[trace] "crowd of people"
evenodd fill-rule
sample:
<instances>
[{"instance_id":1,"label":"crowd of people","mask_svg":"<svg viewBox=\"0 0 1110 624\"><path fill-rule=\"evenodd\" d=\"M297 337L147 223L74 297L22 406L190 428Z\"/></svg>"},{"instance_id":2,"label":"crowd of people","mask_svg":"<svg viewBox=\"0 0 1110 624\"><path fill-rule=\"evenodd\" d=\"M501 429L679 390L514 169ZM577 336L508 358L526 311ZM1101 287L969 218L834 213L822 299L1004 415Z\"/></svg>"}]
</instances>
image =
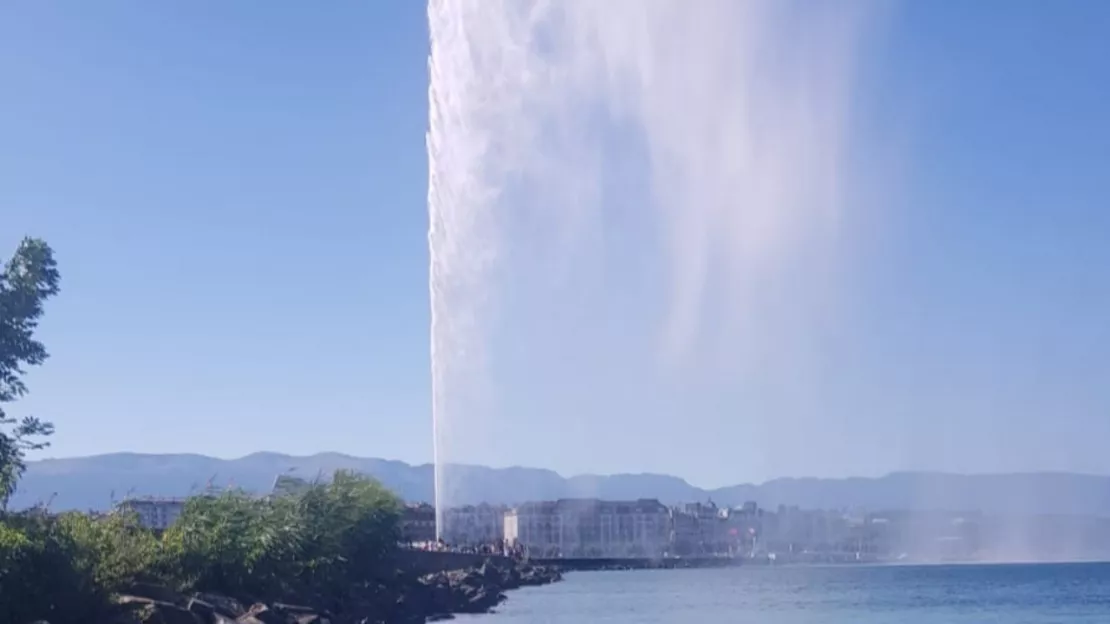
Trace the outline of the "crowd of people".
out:
<instances>
[{"instance_id":1,"label":"crowd of people","mask_svg":"<svg viewBox=\"0 0 1110 624\"><path fill-rule=\"evenodd\" d=\"M439 537L439 540L409 543L408 546L415 549L440 552L453 552L458 553L508 557L518 560L528 559L528 551L521 545L508 543L502 539L486 542L459 544L452 544Z\"/></svg>"}]
</instances>

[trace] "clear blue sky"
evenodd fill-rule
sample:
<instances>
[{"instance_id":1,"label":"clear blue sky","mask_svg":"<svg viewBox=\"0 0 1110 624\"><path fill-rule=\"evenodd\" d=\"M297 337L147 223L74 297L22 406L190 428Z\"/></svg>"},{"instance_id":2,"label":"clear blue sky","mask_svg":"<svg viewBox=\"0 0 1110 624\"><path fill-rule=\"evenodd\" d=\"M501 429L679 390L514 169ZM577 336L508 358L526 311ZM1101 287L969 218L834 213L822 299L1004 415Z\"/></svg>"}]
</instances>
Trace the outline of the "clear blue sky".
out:
<instances>
[{"instance_id":1,"label":"clear blue sky","mask_svg":"<svg viewBox=\"0 0 1110 624\"><path fill-rule=\"evenodd\" d=\"M29 377L32 393L12 413L32 412L59 427L50 455L71 456L115 451L196 452L231 458L262 449L301 454L328 450L422 462L430 459L426 206L427 32L422 2L35 2L23 0L0 6L0 249L10 250L23 234L45 237L56 249L63 274L63 294L51 303L41 333L54 357ZM1110 473L1110 170L1110 3L1091 1L906 2L890 15L859 92L860 106L896 139L903 177L882 221L871 261L854 275L856 315L838 338L856 381L881 390L862 403L835 400L803 430L768 432L759 465L726 455L748 428L734 422L700 420L701 431L682 438L674 405L637 415L644 427L630 434L632 419L587 406L582 411L614 445L604 455L577 450L558 418L520 416L513 431L535 440L560 440L528 459L523 442L492 453L488 464L529 463L568 472L665 470L706 486L778 476L874 474L907 467L976 471L1058 469Z\"/></svg>"}]
</instances>

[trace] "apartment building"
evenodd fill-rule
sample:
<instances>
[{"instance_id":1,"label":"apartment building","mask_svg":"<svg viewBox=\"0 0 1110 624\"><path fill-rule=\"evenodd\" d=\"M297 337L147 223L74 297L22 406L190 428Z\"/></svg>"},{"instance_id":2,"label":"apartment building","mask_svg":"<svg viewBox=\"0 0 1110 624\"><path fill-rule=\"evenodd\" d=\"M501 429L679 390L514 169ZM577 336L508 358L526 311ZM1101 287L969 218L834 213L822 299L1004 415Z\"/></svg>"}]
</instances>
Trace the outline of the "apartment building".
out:
<instances>
[{"instance_id":1,"label":"apartment building","mask_svg":"<svg viewBox=\"0 0 1110 624\"><path fill-rule=\"evenodd\" d=\"M478 504L446 509L442 517L443 524L441 536L448 544L465 546L466 545L488 544L501 540L504 535L504 527L505 515L508 510L504 505Z\"/></svg>"},{"instance_id":2,"label":"apartment building","mask_svg":"<svg viewBox=\"0 0 1110 624\"><path fill-rule=\"evenodd\" d=\"M510 510L505 514L504 527L505 540L511 546L522 547L535 556L572 557L658 557L668 553L672 535L670 510L656 499L643 499L632 501L603 501L595 499L562 499L558 501L527 503Z\"/></svg>"},{"instance_id":3,"label":"apartment building","mask_svg":"<svg viewBox=\"0 0 1110 624\"><path fill-rule=\"evenodd\" d=\"M702 529L697 517L684 509L675 507L670 510L671 520L671 554L684 556L699 553L702 549L703 540Z\"/></svg>"},{"instance_id":4,"label":"apartment building","mask_svg":"<svg viewBox=\"0 0 1110 624\"><path fill-rule=\"evenodd\" d=\"M276 476L271 488L271 496L279 497L300 495L309 490L312 486L306 479L285 474Z\"/></svg>"},{"instance_id":5,"label":"apartment building","mask_svg":"<svg viewBox=\"0 0 1110 624\"><path fill-rule=\"evenodd\" d=\"M124 500L117 505L117 511L130 512L137 514L140 524L144 527L155 530L165 530L177 521L184 509L186 499L176 498L144 498Z\"/></svg>"},{"instance_id":6,"label":"apartment building","mask_svg":"<svg viewBox=\"0 0 1110 624\"><path fill-rule=\"evenodd\" d=\"M683 555L693 555L713 553L720 550L719 546L726 538L726 517L727 509L722 509L710 500L706 503L689 503L670 510L674 554Z\"/></svg>"},{"instance_id":7,"label":"apartment building","mask_svg":"<svg viewBox=\"0 0 1110 624\"><path fill-rule=\"evenodd\" d=\"M433 542L436 538L436 511L432 505L425 503L407 504L402 512L402 540L409 543Z\"/></svg>"}]
</instances>

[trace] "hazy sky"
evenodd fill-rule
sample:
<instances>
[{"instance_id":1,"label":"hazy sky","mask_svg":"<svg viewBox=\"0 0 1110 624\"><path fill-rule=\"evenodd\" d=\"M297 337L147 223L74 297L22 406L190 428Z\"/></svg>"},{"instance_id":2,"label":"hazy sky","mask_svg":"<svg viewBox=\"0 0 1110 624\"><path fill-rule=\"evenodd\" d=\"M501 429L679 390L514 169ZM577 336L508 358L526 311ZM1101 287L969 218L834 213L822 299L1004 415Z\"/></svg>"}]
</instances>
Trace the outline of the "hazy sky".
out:
<instances>
[{"instance_id":1,"label":"hazy sky","mask_svg":"<svg viewBox=\"0 0 1110 624\"><path fill-rule=\"evenodd\" d=\"M24 234L44 237L57 249L64 291L50 306L40 334L54 357L30 375L31 395L9 411L53 420L59 429L50 455L71 456L114 451L197 452L229 458L260 450L305 454L326 450L423 462L431 459L428 338L427 165L427 33L425 9L417 0L315 4L288 2L24 2L0 6L0 248L6 256ZM544 320L507 319L502 353L532 352L532 358L502 358L503 426L482 454L490 465L528 464L566 472L666 471L707 486L779 476L868 475L909 468L985 471L1056 469L1110 473L1110 210L1110 5L1097 1L997 1L889 3L852 92L853 114L866 122L881 192L845 222L855 252L839 277L839 315L824 330L799 384L767 401L737 388L727 356L665 398L644 389L656 383L637 375L638 351L570 353L539 332ZM604 336L614 344L637 340L635 311L593 308L585 297L574 310L584 336ZM635 282L646 277L628 257L610 262ZM781 398L795 391L805 398L787 408ZM561 396L532 406L524 396ZM562 359L548 367L536 353Z\"/></svg>"}]
</instances>

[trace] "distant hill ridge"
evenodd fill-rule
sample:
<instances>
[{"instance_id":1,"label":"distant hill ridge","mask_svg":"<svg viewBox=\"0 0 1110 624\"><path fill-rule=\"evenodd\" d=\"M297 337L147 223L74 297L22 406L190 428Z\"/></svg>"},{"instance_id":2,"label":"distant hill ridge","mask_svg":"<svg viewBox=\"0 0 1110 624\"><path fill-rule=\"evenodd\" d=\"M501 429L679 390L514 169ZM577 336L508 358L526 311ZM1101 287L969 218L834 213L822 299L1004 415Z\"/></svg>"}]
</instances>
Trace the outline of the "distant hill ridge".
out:
<instances>
[{"instance_id":1,"label":"distant hill ridge","mask_svg":"<svg viewBox=\"0 0 1110 624\"><path fill-rule=\"evenodd\" d=\"M1110 516L1110 477L1056 472L974 475L921 472L899 472L876 478L782 478L757 485L744 484L708 490L693 486L679 477L654 474L583 475L566 478L550 470L523 467L501 468L457 466L453 470L457 501L504 503L571 497L597 497L609 499L657 498L668 503L709 500L731 506L754 500L762 507L773 509L782 504L806 508L933 509L1018 513L1055 513ZM201 490L210 481L219 486L233 485L254 492L267 491L279 473L309 478L344 468L371 475L409 501L431 501L433 497L433 468L431 464L412 465L399 461L325 453L301 457L261 451L238 459L227 460L192 454L152 454L122 453L31 462L11 505L17 509L50 500L52 509L105 509L127 495L183 496Z\"/></svg>"}]
</instances>

